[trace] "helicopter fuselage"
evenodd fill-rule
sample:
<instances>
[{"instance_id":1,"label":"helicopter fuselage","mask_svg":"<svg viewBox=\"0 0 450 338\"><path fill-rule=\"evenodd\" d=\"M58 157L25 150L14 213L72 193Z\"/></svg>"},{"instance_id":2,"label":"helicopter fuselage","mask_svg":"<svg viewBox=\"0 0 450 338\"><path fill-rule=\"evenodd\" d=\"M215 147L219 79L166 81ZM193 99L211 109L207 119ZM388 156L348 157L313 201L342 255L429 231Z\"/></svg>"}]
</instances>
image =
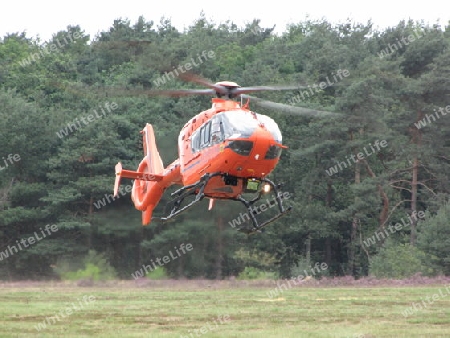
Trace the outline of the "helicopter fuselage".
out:
<instances>
[{"instance_id":1,"label":"helicopter fuselage","mask_svg":"<svg viewBox=\"0 0 450 338\"><path fill-rule=\"evenodd\" d=\"M241 107L238 102L218 98L214 98L212 108L202 112L188 121L180 132L178 140L179 159L166 169L173 171L175 166L179 167L180 178L173 177L174 181L178 181L185 186L198 182L203 175L221 172L224 176L213 177L205 190L205 195L212 198L232 198L242 193L248 180L263 178L272 172L278 163L281 149L285 148L281 143L281 133L275 122L269 117L251 112L245 105Z\"/></svg>"},{"instance_id":2,"label":"helicopter fuselage","mask_svg":"<svg viewBox=\"0 0 450 338\"><path fill-rule=\"evenodd\" d=\"M195 194L210 198L212 203L216 199L229 199L240 200L243 192L259 192L262 188L261 184L277 165L283 147L281 133L276 123L270 117L250 111L247 104L241 107L238 102L214 97L211 108L200 113L186 123L179 134L178 143L179 158L164 168L157 149L152 125L148 124L142 131L145 156L140 163L137 171L124 170L119 162L116 166L116 179L114 191L116 196L121 177L134 179L132 198L136 208L143 211L143 224L150 224L153 210L159 202L166 189L174 184L183 186L178 192L172 193L178 196L176 200L181 202L184 198L182 193ZM182 211L177 205L171 215L177 214Z\"/></svg>"}]
</instances>

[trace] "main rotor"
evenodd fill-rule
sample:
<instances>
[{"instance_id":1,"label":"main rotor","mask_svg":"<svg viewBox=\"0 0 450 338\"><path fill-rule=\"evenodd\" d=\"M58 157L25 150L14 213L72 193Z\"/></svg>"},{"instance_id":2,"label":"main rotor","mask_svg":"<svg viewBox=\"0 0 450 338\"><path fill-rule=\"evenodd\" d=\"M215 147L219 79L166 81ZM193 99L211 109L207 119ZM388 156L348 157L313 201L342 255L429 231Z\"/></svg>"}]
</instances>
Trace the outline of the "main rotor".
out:
<instances>
[{"instance_id":1,"label":"main rotor","mask_svg":"<svg viewBox=\"0 0 450 338\"><path fill-rule=\"evenodd\" d=\"M269 91L294 91L308 88L303 86L282 85L270 86L261 86L241 87L236 82L226 81L222 81L214 83L198 75L191 73L184 73L179 76L182 81L192 82L209 88L207 89L186 89L164 90L151 90L147 93L152 96L168 96L175 97L195 95L216 95L218 98L231 99L239 97L251 99L258 105L265 108L273 109L280 112L290 114L319 117L330 116L340 116L340 114L331 112L288 105L261 99L248 95L247 93Z\"/></svg>"},{"instance_id":2,"label":"main rotor","mask_svg":"<svg viewBox=\"0 0 450 338\"><path fill-rule=\"evenodd\" d=\"M190 89L168 90L157 90L151 91L152 95L175 96L204 95L215 95L218 97L235 98L243 94L254 92L269 91L292 90L298 90L304 88L300 86L263 86L241 87L237 83L229 81L223 81L214 83L198 75L190 73L184 73L179 75L180 79L187 82L192 82L210 88L208 89Z\"/></svg>"},{"instance_id":3,"label":"main rotor","mask_svg":"<svg viewBox=\"0 0 450 338\"><path fill-rule=\"evenodd\" d=\"M260 107L269 109L279 113L315 117L325 117L342 116L342 114L333 112L302 107L279 103L248 95L249 93L271 91L291 91L310 90L310 87L295 85L249 86L251 87L242 87L235 82L229 81L222 81L214 83L198 75L191 73L184 73L179 75L180 79L186 82L191 82L208 88L206 89L128 89L113 87L104 87L102 91L107 90L112 92L116 95L135 96L140 95L153 96L180 97L196 95L208 95L229 100L239 97L246 99L251 99L252 102ZM88 90L91 92L98 91L98 88L84 88L84 92Z\"/></svg>"},{"instance_id":4,"label":"main rotor","mask_svg":"<svg viewBox=\"0 0 450 338\"><path fill-rule=\"evenodd\" d=\"M235 94L235 90L240 87L237 83L229 81L222 81L214 84L215 87L216 85L216 88L220 88L220 90L216 90L216 96L219 98L225 98L223 97L230 99L237 97L237 94ZM223 94L225 90L226 92L227 93Z\"/></svg>"}]
</instances>

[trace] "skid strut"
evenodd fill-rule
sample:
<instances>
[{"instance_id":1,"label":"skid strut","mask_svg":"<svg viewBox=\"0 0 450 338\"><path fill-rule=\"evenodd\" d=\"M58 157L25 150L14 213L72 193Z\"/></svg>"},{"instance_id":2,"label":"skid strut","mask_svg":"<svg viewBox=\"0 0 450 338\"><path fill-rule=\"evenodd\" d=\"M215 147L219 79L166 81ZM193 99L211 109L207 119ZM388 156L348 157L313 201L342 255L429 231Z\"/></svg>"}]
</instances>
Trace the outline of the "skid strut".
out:
<instances>
[{"instance_id":1,"label":"skid strut","mask_svg":"<svg viewBox=\"0 0 450 338\"><path fill-rule=\"evenodd\" d=\"M276 203L278 208L278 214L271 218L260 224L256 218L255 215L256 212L253 207L254 203L260 200L262 196L261 190L254 199L248 200L244 199L240 194L235 200L242 202L248 210L248 214L252 222L253 226L252 228L240 228L237 230L248 234L252 234L257 233L262 231L260 230L273 222L287 213L291 211L292 206L284 208L281 197L278 190L278 186L276 185L270 179L264 178L260 181L267 183L271 186L271 190L275 195L275 199L274 203ZM273 202L269 202L270 205Z\"/></svg>"},{"instance_id":2,"label":"skid strut","mask_svg":"<svg viewBox=\"0 0 450 338\"><path fill-rule=\"evenodd\" d=\"M163 221L167 221L190 208L195 204L202 200L205 197L204 190L207 184L212 177L223 175L220 173L214 173L212 174L207 174L203 175L199 181L195 183L181 188L172 193L171 196L176 196L173 200L169 202L169 205L174 204L170 211L169 215L160 219ZM181 208L181 204L185 198L194 195L195 195L195 199L186 205Z\"/></svg>"},{"instance_id":3,"label":"skid strut","mask_svg":"<svg viewBox=\"0 0 450 338\"><path fill-rule=\"evenodd\" d=\"M162 222L168 221L191 207L202 200L205 196L204 191L206 186L211 178L218 176L228 177L225 174L221 173L204 174L199 181L193 184L181 188L172 193L171 196L175 198L167 204L171 206L169 214L165 217L159 218ZM278 186L273 182L265 177L260 181L271 185L271 190L275 195L275 200L269 202L271 208L274 202L278 208L278 214L260 224L255 216L256 211L255 210L254 204L262 198L262 191L259 191L256 197L250 200L247 200L241 195L231 200L242 202L248 210L248 214L252 224L252 228L240 228L237 230L249 234L259 233L265 227L290 211L293 208L290 206L286 208L283 205L282 199L279 193ZM184 206L181 206L185 198L190 196L195 196L194 200Z\"/></svg>"}]
</instances>

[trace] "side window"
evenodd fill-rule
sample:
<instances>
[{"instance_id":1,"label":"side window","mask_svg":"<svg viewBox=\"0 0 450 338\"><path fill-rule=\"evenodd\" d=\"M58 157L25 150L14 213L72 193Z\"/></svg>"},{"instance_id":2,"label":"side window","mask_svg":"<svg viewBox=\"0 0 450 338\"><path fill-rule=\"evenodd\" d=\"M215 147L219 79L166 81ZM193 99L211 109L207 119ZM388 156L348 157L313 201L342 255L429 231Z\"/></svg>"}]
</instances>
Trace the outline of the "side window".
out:
<instances>
[{"instance_id":1,"label":"side window","mask_svg":"<svg viewBox=\"0 0 450 338\"><path fill-rule=\"evenodd\" d=\"M199 148L200 150L203 146L203 139L204 131L204 127L201 127L199 130L198 136L199 140L198 143L199 141Z\"/></svg>"},{"instance_id":2,"label":"side window","mask_svg":"<svg viewBox=\"0 0 450 338\"><path fill-rule=\"evenodd\" d=\"M203 132L202 148L205 147L209 146L210 142L211 130L211 122L210 120L203 128L202 126Z\"/></svg>"},{"instance_id":3,"label":"side window","mask_svg":"<svg viewBox=\"0 0 450 338\"><path fill-rule=\"evenodd\" d=\"M202 149L211 145L210 141L211 139L211 121L205 125L198 129L192 136L192 150L194 153Z\"/></svg>"},{"instance_id":4,"label":"side window","mask_svg":"<svg viewBox=\"0 0 450 338\"><path fill-rule=\"evenodd\" d=\"M194 153L200 150L200 130L197 130L192 136L191 143L192 141L192 149L193 153Z\"/></svg>"}]
</instances>

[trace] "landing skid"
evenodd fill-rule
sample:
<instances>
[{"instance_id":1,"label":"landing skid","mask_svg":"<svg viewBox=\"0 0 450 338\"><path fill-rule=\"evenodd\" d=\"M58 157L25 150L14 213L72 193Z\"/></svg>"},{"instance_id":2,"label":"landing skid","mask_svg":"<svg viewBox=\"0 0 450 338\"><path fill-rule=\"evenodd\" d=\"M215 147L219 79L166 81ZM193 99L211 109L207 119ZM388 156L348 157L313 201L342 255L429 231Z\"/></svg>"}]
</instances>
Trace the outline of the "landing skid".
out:
<instances>
[{"instance_id":1,"label":"landing skid","mask_svg":"<svg viewBox=\"0 0 450 338\"><path fill-rule=\"evenodd\" d=\"M171 196L177 196L167 204L172 206L169 215L160 219L163 221L167 221L173 218L182 212L190 208L195 204L201 201L205 197L204 190L209 180L213 177L223 175L220 173L216 173L212 174L206 174L197 182L191 185L186 186L179 189L172 193ZM185 198L191 196L195 196L195 199L186 205L182 207L180 207Z\"/></svg>"},{"instance_id":2,"label":"landing skid","mask_svg":"<svg viewBox=\"0 0 450 338\"><path fill-rule=\"evenodd\" d=\"M176 197L167 204L170 208L169 215L158 219L162 221L166 222L183 212L202 200L205 196L204 191L206 186L211 178L218 176L225 176L221 173L214 173L212 174L206 174L197 182L191 185L180 188L171 194L171 197ZM243 203L248 210L249 217L252 223L252 227L249 228L245 227L238 228L238 231L248 234L260 233L262 229L287 213L292 209L292 207L284 208L281 197L278 190L279 186L275 185L271 180L264 178L260 181L271 185L271 190L275 195L275 200L268 203L276 203L278 207L278 214L266 221L260 224L254 215L259 212L252 206L261 199L263 193L260 191L256 197L250 200L246 200L240 194L237 198L231 199ZM184 199L191 196L196 196L193 200L184 206L181 206Z\"/></svg>"},{"instance_id":3,"label":"landing skid","mask_svg":"<svg viewBox=\"0 0 450 338\"><path fill-rule=\"evenodd\" d=\"M253 207L254 203L260 200L263 195L261 191L258 194L254 199L249 200L245 200L242 196L238 196L235 200L242 202L248 210L248 214L252 223L253 227L250 228L242 227L237 230L248 234L261 233L261 230L265 227L278 219L287 213L291 211L292 206L284 208L281 197L278 190L279 186L274 184L271 180L264 178L260 180L266 183L271 186L271 190L275 195L275 200L273 203L277 203L279 213L261 224L260 225L254 214L258 214L263 211L261 208L259 213L257 207ZM272 207L272 202L273 201L269 201L269 207Z\"/></svg>"}]
</instances>

